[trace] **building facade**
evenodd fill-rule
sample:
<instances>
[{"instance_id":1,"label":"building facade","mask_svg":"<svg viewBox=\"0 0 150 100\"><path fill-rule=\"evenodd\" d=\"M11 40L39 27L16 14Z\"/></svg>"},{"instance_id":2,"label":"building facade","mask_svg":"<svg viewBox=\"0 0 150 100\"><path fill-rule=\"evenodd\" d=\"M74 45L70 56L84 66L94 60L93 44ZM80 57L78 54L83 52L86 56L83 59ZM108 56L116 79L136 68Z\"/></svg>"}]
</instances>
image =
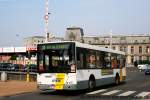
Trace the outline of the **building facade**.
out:
<instances>
[{"instance_id":1,"label":"building facade","mask_svg":"<svg viewBox=\"0 0 150 100\"><path fill-rule=\"evenodd\" d=\"M24 44L24 46L29 47L36 47L38 43L39 44L40 43L44 43L45 39L45 37L43 36L34 36L30 37L24 38L23 42Z\"/></svg>"},{"instance_id":2,"label":"building facade","mask_svg":"<svg viewBox=\"0 0 150 100\"><path fill-rule=\"evenodd\" d=\"M148 34L144 35L120 35L112 36L112 38L109 37L111 36L107 36L91 37L84 37L84 42L87 43L94 45L97 45L102 47L109 48L111 47L111 49L117 50L125 52L126 56L126 60L128 65L133 65L135 61L143 60L147 60L150 61L150 35Z\"/></svg>"},{"instance_id":3,"label":"building facade","mask_svg":"<svg viewBox=\"0 0 150 100\"><path fill-rule=\"evenodd\" d=\"M128 65L133 65L135 61L143 60L147 60L150 61L150 34L146 34L130 35L116 35L110 36L106 35L96 36L84 36L83 29L78 27L79 28L70 27L72 28L67 28L66 35L64 36L68 38L65 38L65 40L69 40L82 42L90 44L95 45L102 47L109 48L116 50L122 51L125 52L126 56L126 60ZM80 29L82 29L82 34L81 32ZM80 40L83 39L82 41ZM74 32L74 36L73 34Z\"/></svg>"},{"instance_id":4,"label":"building facade","mask_svg":"<svg viewBox=\"0 0 150 100\"><path fill-rule=\"evenodd\" d=\"M75 41L83 42L83 37L84 33L82 28L73 26L74 27L71 27L67 28L65 35L64 40Z\"/></svg>"}]
</instances>

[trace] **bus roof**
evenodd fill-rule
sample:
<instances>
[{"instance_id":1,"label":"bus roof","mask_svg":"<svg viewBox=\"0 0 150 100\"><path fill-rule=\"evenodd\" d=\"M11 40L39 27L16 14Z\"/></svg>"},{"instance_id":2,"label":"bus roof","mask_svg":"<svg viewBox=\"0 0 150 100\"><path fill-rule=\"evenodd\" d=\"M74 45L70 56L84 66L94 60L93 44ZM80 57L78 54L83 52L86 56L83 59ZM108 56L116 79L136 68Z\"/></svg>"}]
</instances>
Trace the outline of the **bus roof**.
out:
<instances>
[{"instance_id":1,"label":"bus roof","mask_svg":"<svg viewBox=\"0 0 150 100\"><path fill-rule=\"evenodd\" d=\"M85 44L87 43L82 43L75 41L58 41L56 42L51 42L43 43L41 44L46 44L59 43L75 43L77 47L79 47L89 49L102 51L114 53L119 54L125 55L125 52L120 51L107 48L101 47L95 45Z\"/></svg>"},{"instance_id":2,"label":"bus roof","mask_svg":"<svg viewBox=\"0 0 150 100\"><path fill-rule=\"evenodd\" d=\"M114 53L125 55L125 52L120 51L107 48L101 47L94 45L87 44L83 43L76 42L76 46L79 47L90 49L102 51Z\"/></svg>"}]
</instances>

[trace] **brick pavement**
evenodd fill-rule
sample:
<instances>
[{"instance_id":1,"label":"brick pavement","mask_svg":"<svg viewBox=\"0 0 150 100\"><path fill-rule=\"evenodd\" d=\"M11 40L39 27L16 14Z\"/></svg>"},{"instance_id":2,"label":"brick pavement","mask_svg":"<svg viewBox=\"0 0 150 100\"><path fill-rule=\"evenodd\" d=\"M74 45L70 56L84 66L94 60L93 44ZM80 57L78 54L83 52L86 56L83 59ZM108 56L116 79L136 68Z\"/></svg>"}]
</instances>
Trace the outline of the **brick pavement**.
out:
<instances>
[{"instance_id":1,"label":"brick pavement","mask_svg":"<svg viewBox=\"0 0 150 100\"><path fill-rule=\"evenodd\" d=\"M32 82L20 81L13 81L1 82L0 80L0 96L7 96L19 94L23 93L32 92L36 91L37 90L36 86L36 82Z\"/></svg>"}]
</instances>

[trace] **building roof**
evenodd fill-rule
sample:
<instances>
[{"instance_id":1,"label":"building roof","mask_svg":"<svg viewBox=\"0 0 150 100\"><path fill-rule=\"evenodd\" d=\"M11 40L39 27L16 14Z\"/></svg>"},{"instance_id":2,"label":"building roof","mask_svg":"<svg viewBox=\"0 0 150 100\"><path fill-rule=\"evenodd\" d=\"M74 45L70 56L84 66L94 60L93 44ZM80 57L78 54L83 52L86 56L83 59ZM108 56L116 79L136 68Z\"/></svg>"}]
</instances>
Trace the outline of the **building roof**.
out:
<instances>
[{"instance_id":1,"label":"building roof","mask_svg":"<svg viewBox=\"0 0 150 100\"><path fill-rule=\"evenodd\" d=\"M112 34L112 37L148 37L146 36L150 37L150 33L148 34L149 33L145 34ZM100 34L102 35L98 34L100 35L89 35L91 36L87 35L83 37L86 38L92 38L96 37L101 38L106 38L111 36L108 34Z\"/></svg>"},{"instance_id":2,"label":"building roof","mask_svg":"<svg viewBox=\"0 0 150 100\"><path fill-rule=\"evenodd\" d=\"M35 38L46 38L43 36L30 36L32 37L27 37L23 39Z\"/></svg>"}]
</instances>

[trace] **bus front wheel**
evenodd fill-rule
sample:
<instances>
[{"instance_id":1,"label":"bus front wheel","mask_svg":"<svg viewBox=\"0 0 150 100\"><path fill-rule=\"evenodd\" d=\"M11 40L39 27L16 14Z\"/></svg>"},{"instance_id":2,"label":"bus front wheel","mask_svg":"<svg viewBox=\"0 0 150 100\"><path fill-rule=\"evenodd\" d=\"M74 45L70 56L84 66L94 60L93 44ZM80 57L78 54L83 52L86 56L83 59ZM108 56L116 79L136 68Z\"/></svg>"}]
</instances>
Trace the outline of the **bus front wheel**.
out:
<instances>
[{"instance_id":1,"label":"bus front wheel","mask_svg":"<svg viewBox=\"0 0 150 100\"><path fill-rule=\"evenodd\" d=\"M91 78L90 78L88 83L89 89L90 91L95 90L93 89L97 86L96 85L95 79Z\"/></svg>"}]
</instances>

